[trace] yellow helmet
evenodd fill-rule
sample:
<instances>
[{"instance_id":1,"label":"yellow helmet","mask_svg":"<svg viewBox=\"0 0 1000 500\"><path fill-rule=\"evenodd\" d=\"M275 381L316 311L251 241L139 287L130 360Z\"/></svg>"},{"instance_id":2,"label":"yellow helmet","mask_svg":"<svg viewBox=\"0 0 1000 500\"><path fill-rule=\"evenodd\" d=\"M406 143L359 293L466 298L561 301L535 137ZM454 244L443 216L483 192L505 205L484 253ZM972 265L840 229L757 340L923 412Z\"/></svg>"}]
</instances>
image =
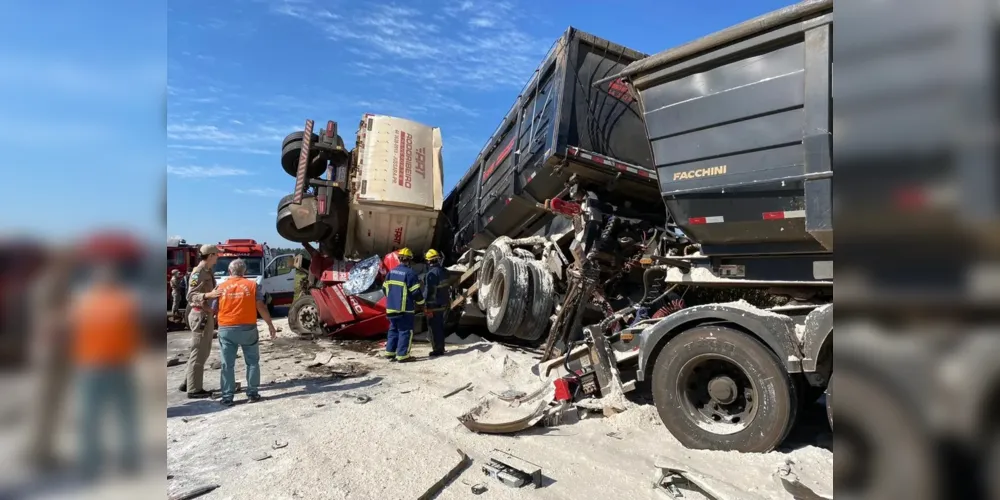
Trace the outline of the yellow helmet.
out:
<instances>
[{"instance_id":1,"label":"yellow helmet","mask_svg":"<svg viewBox=\"0 0 1000 500\"><path fill-rule=\"evenodd\" d=\"M413 253L411 252L409 248L404 247L397 252L400 257L406 257L411 258L413 257Z\"/></svg>"},{"instance_id":2,"label":"yellow helmet","mask_svg":"<svg viewBox=\"0 0 1000 500\"><path fill-rule=\"evenodd\" d=\"M429 261L436 258L440 257L440 254L435 249L431 249L426 252L425 256L425 260Z\"/></svg>"}]
</instances>

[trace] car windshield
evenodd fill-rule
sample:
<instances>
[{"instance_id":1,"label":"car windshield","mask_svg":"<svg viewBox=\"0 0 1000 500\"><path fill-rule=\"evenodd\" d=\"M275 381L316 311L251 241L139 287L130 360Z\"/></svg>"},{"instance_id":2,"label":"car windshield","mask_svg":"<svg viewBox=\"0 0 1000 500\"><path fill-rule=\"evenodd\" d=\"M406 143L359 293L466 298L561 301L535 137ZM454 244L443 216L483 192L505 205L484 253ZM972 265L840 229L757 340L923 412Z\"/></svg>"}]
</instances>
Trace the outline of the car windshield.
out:
<instances>
[{"instance_id":1,"label":"car windshield","mask_svg":"<svg viewBox=\"0 0 1000 500\"><path fill-rule=\"evenodd\" d=\"M263 273L263 264L261 258L243 257L244 262L246 263L247 269L245 275L248 277L252 277L261 276ZM239 257L220 257L214 267L213 272L216 277L226 276L228 273L228 265Z\"/></svg>"}]
</instances>

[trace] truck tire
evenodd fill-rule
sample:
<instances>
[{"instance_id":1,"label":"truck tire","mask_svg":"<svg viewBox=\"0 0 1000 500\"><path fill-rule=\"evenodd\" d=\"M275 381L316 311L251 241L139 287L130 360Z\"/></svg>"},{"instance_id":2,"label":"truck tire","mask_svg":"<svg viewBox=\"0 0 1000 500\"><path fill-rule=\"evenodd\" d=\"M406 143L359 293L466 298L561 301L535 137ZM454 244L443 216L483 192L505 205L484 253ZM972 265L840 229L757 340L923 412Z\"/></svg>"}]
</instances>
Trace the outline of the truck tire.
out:
<instances>
[{"instance_id":1,"label":"truck tire","mask_svg":"<svg viewBox=\"0 0 1000 500\"><path fill-rule=\"evenodd\" d=\"M528 261L528 268L530 276L529 293L524 300L531 305L530 309L526 312L524 326L516 330L514 335L518 338L530 341L537 341L547 332L547 328L554 306L554 280L546 268L539 261Z\"/></svg>"},{"instance_id":2,"label":"truck tire","mask_svg":"<svg viewBox=\"0 0 1000 500\"><path fill-rule=\"evenodd\" d=\"M288 318L289 328L295 333L301 336L309 336L322 334L323 330L319 314L318 308L315 301L311 295L303 295L294 302L289 309L288 314Z\"/></svg>"},{"instance_id":3,"label":"truck tire","mask_svg":"<svg viewBox=\"0 0 1000 500\"><path fill-rule=\"evenodd\" d=\"M492 333L506 337L514 336L521 327L528 307L528 301L524 299L529 295L529 275L528 264L522 260L514 257L508 257L499 261L491 286L491 293L486 313L488 330Z\"/></svg>"},{"instance_id":4,"label":"truck tire","mask_svg":"<svg viewBox=\"0 0 1000 500\"><path fill-rule=\"evenodd\" d=\"M291 176L295 177L297 173L299 159L303 143L301 140L291 142L284 146L281 153L281 163L283 170ZM322 176L326 170L326 166L321 162L314 161L319 155L318 150L310 150L309 163L307 170L307 178L316 178Z\"/></svg>"},{"instance_id":5,"label":"truck tire","mask_svg":"<svg viewBox=\"0 0 1000 500\"><path fill-rule=\"evenodd\" d=\"M654 402L663 423L680 443L689 448L762 453L774 449L785 439L794 422L797 406L797 394L791 378L776 355L760 342L742 331L720 326L697 326L672 338L657 356L651 382Z\"/></svg>"},{"instance_id":6,"label":"truck tire","mask_svg":"<svg viewBox=\"0 0 1000 500\"><path fill-rule=\"evenodd\" d=\"M296 226L290 211L284 210L292 201L294 194L289 194L282 198L278 204L276 220L276 230L279 235L290 241L301 243L320 241L327 237L332 230L330 226L322 221L317 222L303 228ZM305 194L303 198L304 199L316 196L309 194Z\"/></svg>"},{"instance_id":7,"label":"truck tire","mask_svg":"<svg viewBox=\"0 0 1000 500\"><path fill-rule=\"evenodd\" d=\"M283 139L282 144L282 148L293 142L301 142L304 136L304 129L299 131L293 132L288 135ZM312 142L315 143L319 140L318 134L314 133L312 135Z\"/></svg>"},{"instance_id":8,"label":"truck tire","mask_svg":"<svg viewBox=\"0 0 1000 500\"><path fill-rule=\"evenodd\" d=\"M495 275L499 262L503 259L512 255L512 250L509 244L510 238L502 236L494 240L486 250L479 273L478 279L479 287L477 294L477 302L481 310L486 311L490 303L490 295L491 285Z\"/></svg>"}]
</instances>

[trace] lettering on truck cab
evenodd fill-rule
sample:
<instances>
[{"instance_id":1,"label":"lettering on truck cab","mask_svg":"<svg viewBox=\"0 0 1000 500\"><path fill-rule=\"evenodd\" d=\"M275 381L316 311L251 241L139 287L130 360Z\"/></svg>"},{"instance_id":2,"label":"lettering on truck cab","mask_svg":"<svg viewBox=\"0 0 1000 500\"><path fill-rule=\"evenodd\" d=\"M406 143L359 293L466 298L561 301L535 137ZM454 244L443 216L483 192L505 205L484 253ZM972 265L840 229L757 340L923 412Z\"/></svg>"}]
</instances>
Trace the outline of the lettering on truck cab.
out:
<instances>
[{"instance_id":1,"label":"lettering on truck cab","mask_svg":"<svg viewBox=\"0 0 1000 500\"><path fill-rule=\"evenodd\" d=\"M414 151L412 134L409 134L404 131L400 131L394 137L393 150L397 152L397 156L393 158L393 177L398 185L402 186L408 189L412 188L412 179L414 167L414 162L416 172L421 178L425 178L426 172L426 148L422 147Z\"/></svg>"},{"instance_id":2,"label":"lettering on truck cab","mask_svg":"<svg viewBox=\"0 0 1000 500\"><path fill-rule=\"evenodd\" d=\"M709 177L719 175L725 175L727 172L727 165L721 165L719 166L684 171L674 172L672 179L673 181L684 180L688 180L698 178Z\"/></svg>"}]
</instances>

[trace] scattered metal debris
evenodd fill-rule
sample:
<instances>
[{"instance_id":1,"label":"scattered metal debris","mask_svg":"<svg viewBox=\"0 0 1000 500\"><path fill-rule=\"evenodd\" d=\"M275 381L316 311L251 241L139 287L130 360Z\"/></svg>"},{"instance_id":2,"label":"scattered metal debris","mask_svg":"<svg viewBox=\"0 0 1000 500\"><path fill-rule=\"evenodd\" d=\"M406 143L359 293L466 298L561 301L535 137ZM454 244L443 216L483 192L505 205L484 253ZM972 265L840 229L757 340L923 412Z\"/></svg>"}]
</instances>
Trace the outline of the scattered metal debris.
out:
<instances>
[{"instance_id":1,"label":"scattered metal debris","mask_svg":"<svg viewBox=\"0 0 1000 500\"><path fill-rule=\"evenodd\" d=\"M553 427L561 425L570 425L579 421L579 412L573 404L569 401L565 401L560 403L552 404L549 408L545 415L543 425L547 427Z\"/></svg>"},{"instance_id":2,"label":"scattered metal debris","mask_svg":"<svg viewBox=\"0 0 1000 500\"><path fill-rule=\"evenodd\" d=\"M288 442L287 441L275 440L272 444L272 449L276 450L284 448L288 446Z\"/></svg>"},{"instance_id":3,"label":"scattered metal debris","mask_svg":"<svg viewBox=\"0 0 1000 500\"><path fill-rule=\"evenodd\" d=\"M206 419L206 417L202 416L197 416L193 417L182 417L181 419L184 423L188 423L207 420Z\"/></svg>"},{"instance_id":4,"label":"scattered metal debris","mask_svg":"<svg viewBox=\"0 0 1000 500\"><path fill-rule=\"evenodd\" d=\"M623 438L616 432L610 432L605 435L608 437L610 437L614 439L622 440Z\"/></svg>"},{"instance_id":5,"label":"scattered metal debris","mask_svg":"<svg viewBox=\"0 0 1000 500\"><path fill-rule=\"evenodd\" d=\"M517 432L532 427L544 418L549 408L549 404L554 394L554 385L546 380L539 389L514 403L510 403L495 397L481 402L458 418L466 428L476 433L505 434Z\"/></svg>"},{"instance_id":6,"label":"scattered metal debris","mask_svg":"<svg viewBox=\"0 0 1000 500\"><path fill-rule=\"evenodd\" d=\"M447 398L452 396L467 389L471 389L472 383L470 382L465 384L460 387L454 389L443 395L442 398Z\"/></svg>"},{"instance_id":7,"label":"scattered metal debris","mask_svg":"<svg viewBox=\"0 0 1000 500\"><path fill-rule=\"evenodd\" d=\"M541 486L542 476L540 467L510 454L499 450L493 450L489 464L483 465L482 470L486 475L492 477L507 486L517 488L532 484L537 488Z\"/></svg>"},{"instance_id":8,"label":"scattered metal debris","mask_svg":"<svg viewBox=\"0 0 1000 500\"><path fill-rule=\"evenodd\" d=\"M257 461L262 461L273 457L272 456L271 454L267 452L260 452L250 457L252 460Z\"/></svg>"},{"instance_id":9,"label":"scattered metal debris","mask_svg":"<svg viewBox=\"0 0 1000 500\"><path fill-rule=\"evenodd\" d=\"M165 366L170 367L177 366L181 364L179 357L175 356L167 359L167 365Z\"/></svg>"},{"instance_id":10,"label":"scattered metal debris","mask_svg":"<svg viewBox=\"0 0 1000 500\"><path fill-rule=\"evenodd\" d=\"M677 499L687 498L686 492L699 494L711 500L729 500L733 499L748 500L762 499L762 497L743 491L737 490L733 487L721 482L713 480L707 476L690 470L675 460L665 457L659 457L655 460L656 474L653 486L662 494L669 495L668 498Z\"/></svg>"},{"instance_id":11,"label":"scattered metal debris","mask_svg":"<svg viewBox=\"0 0 1000 500\"><path fill-rule=\"evenodd\" d=\"M372 398L370 396L364 395L357 395L355 398L354 402L357 404L364 404L370 402Z\"/></svg>"},{"instance_id":12,"label":"scattered metal debris","mask_svg":"<svg viewBox=\"0 0 1000 500\"><path fill-rule=\"evenodd\" d=\"M220 487L218 484L209 484L200 486L169 497L169 500L188 500L196 498L211 492Z\"/></svg>"},{"instance_id":13,"label":"scattered metal debris","mask_svg":"<svg viewBox=\"0 0 1000 500\"><path fill-rule=\"evenodd\" d=\"M454 467L444 476L420 496L417 500L427 500L434 498L466 469L471 466L473 461L460 449L455 449L460 457L459 463Z\"/></svg>"},{"instance_id":14,"label":"scattered metal debris","mask_svg":"<svg viewBox=\"0 0 1000 500\"><path fill-rule=\"evenodd\" d=\"M471 487L471 492L476 495L479 495L486 492L488 490L487 486L481 483L477 483Z\"/></svg>"}]
</instances>

